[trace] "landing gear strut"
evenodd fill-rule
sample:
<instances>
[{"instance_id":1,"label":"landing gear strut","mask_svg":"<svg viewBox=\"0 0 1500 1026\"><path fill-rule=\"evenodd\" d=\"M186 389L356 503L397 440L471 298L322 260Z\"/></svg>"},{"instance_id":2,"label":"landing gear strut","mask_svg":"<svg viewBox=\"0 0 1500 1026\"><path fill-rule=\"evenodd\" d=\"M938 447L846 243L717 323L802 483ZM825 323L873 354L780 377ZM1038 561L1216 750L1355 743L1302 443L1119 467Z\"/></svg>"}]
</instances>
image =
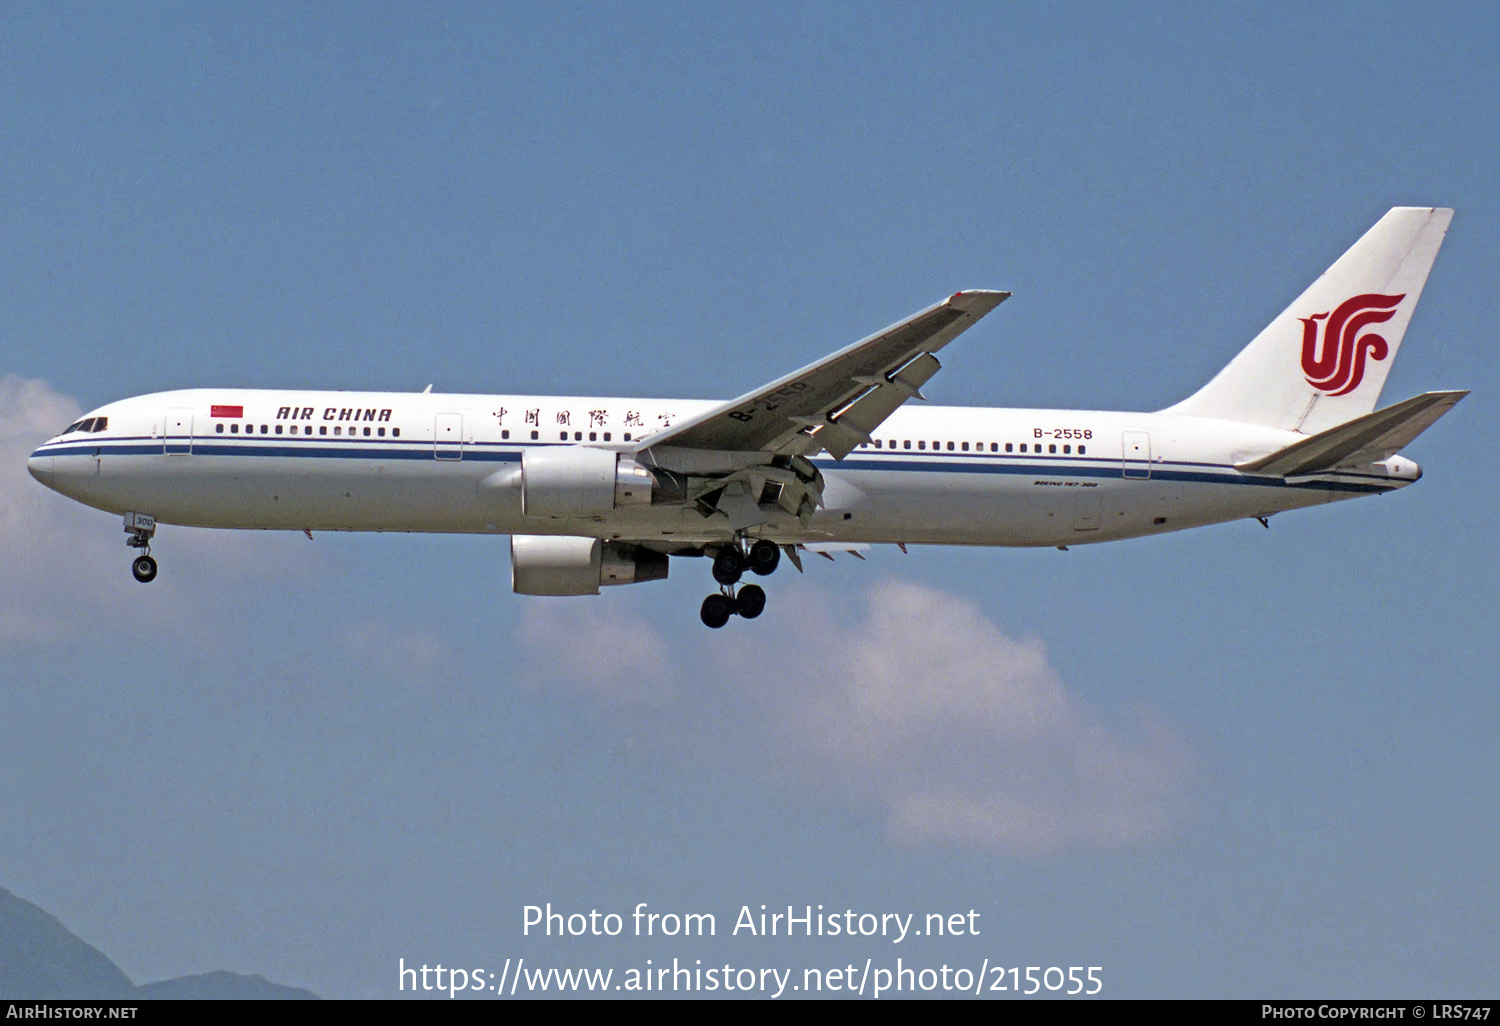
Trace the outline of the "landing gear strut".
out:
<instances>
[{"instance_id":1,"label":"landing gear strut","mask_svg":"<svg viewBox=\"0 0 1500 1026\"><path fill-rule=\"evenodd\" d=\"M714 578L721 586L720 592L706 596L700 610L700 618L705 625L715 629L723 627L734 614L752 620L763 613L766 603L766 593L760 586L753 584L738 585L747 568L759 576L769 575L778 567L781 553L778 544L761 538L746 550L741 544L727 545L715 552L712 571Z\"/></svg>"},{"instance_id":2,"label":"landing gear strut","mask_svg":"<svg viewBox=\"0 0 1500 1026\"><path fill-rule=\"evenodd\" d=\"M149 583L157 576L158 568L157 562L150 554L150 542L156 530L156 522L153 516L136 513L126 513L124 517L124 530L129 535L126 546L142 550L141 554L132 560L132 574L138 582Z\"/></svg>"}]
</instances>

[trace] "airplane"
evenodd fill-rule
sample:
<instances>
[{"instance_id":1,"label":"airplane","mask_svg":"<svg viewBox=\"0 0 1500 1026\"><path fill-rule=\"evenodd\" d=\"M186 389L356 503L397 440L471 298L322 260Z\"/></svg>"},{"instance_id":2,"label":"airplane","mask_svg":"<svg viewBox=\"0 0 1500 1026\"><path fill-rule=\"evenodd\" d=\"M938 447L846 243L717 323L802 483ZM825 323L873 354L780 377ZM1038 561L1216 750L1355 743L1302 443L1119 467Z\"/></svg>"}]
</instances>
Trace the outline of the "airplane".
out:
<instances>
[{"instance_id":1,"label":"airplane","mask_svg":"<svg viewBox=\"0 0 1500 1026\"><path fill-rule=\"evenodd\" d=\"M707 557L718 588L703 600L699 617L709 628L762 614L766 591L742 577L770 575L785 557L801 571L803 554L860 553L872 545L1070 546L1136 537L1276 513L1406 487L1423 472L1399 452L1468 393L1432 391L1378 410L1377 400L1451 219L1449 208L1393 208L1198 392L1155 413L910 406L941 368L937 352L1010 296L1003 291L961 291L845 348L728 402L588 397L233 389L181 390L123 399L93 410L31 453L27 469L43 484L82 503L123 517L136 580L150 582L159 570L149 548L158 524L241 529L509 534L513 591L527 595L589 595L604 587L665 579L671 556Z\"/></svg>"}]
</instances>

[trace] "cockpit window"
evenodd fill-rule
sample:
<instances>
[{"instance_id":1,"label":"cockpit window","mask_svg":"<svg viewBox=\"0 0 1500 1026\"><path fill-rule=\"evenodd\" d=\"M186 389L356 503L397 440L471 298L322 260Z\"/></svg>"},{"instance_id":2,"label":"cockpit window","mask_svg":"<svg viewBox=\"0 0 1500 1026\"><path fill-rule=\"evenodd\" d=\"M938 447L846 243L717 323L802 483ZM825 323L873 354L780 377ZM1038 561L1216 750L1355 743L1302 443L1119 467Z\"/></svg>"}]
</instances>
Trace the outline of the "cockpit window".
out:
<instances>
[{"instance_id":1,"label":"cockpit window","mask_svg":"<svg viewBox=\"0 0 1500 1026\"><path fill-rule=\"evenodd\" d=\"M108 417L99 417L94 419L92 426L88 430L93 433L97 433L106 430L108 423Z\"/></svg>"},{"instance_id":2,"label":"cockpit window","mask_svg":"<svg viewBox=\"0 0 1500 1026\"><path fill-rule=\"evenodd\" d=\"M62 433L64 435L72 433L80 430L85 422L81 420L69 425Z\"/></svg>"}]
</instances>

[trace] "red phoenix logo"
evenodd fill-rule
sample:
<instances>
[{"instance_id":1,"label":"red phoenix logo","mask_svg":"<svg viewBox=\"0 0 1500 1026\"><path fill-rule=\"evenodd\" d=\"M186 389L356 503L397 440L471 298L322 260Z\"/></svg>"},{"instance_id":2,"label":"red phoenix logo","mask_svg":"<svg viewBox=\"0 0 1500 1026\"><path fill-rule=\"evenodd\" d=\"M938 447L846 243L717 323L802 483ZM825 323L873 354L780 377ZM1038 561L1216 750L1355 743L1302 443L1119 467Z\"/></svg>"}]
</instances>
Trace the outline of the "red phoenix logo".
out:
<instances>
[{"instance_id":1,"label":"red phoenix logo","mask_svg":"<svg viewBox=\"0 0 1500 1026\"><path fill-rule=\"evenodd\" d=\"M1389 355L1389 346L1384 338L1374 333L1359 334L1367 328L1392 318L1405 295L1362 294L1347 300L1330 313L1322 313L1300 319L1304 325L1301 362L1308 384L1332 396L1344 395L1358 387L1363 378L1366 358L1382 361ZM1321 345L1319 338L1319 321L1323 327Z\"/></svg>"}]
</instances>

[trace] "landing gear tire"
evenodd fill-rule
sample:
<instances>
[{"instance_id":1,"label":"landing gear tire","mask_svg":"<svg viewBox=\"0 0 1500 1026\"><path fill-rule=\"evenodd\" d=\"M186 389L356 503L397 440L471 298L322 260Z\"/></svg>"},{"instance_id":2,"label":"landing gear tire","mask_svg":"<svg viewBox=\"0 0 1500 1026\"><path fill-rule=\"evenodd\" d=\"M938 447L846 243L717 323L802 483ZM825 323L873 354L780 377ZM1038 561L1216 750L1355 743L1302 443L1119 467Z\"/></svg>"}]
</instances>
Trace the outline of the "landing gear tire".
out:
<instances>
[{"instance_id":1,"label":"landing gear tire","mask_svg":"<svg viewBox=\"0 0 1500 1026\"><path fill-rule=\"evenodd\" d=\"M766 604L766 595L763 589L753 584L748 584L739 588L735 600L735 612L740 616L746 619L754 619L762 613Z\"/></svg>"},{"instance_id":2,"label":"landing gear tire","mask_svg":"<svg viewBox=\"0 0 1500 1026\"><path fill-rule=\"evenodd\" d=\"M719 584L728 586L736 584L743 574L745 567L745 559L736 548L725 547L720 549L714 557L712 572L714 578Z\"/></svg>"},{"instance_id":3,"label":"landing gear tire","mask_svg":"<svg viewBox=\"0 0 1500 1026\"><path fill-rule=\"evenodd\" d=\"M749 567L756 575L763 576L769 575L777 569L781 556L781 548L775 543L766 539L760 539L749 549L748 558Z\"/></svg>"},{"instance_id":4,"label":"landing gear tire","mask_svg":"<svg viewBox=\"0 0 1500 1026\"><path fill-rule=\"evenodd\" d=\"M735 611L735 602L725 595L717 593L707 596L703 601L700 612L700 616L703 623L710 628L717 629L723 627Z\"/></svg>"},{"instance_id":5,"label":"landing gear tire","mask_svg":"<svg viewBox=\"0 0 1500 1026\"><path fill-rule=\"evenodd\" d=\"M158 568L156 560L148 555L142 555L134 560L132 564L132 572L137 582L148 583L157 576Z\"/></svg>"}]
</instances>

